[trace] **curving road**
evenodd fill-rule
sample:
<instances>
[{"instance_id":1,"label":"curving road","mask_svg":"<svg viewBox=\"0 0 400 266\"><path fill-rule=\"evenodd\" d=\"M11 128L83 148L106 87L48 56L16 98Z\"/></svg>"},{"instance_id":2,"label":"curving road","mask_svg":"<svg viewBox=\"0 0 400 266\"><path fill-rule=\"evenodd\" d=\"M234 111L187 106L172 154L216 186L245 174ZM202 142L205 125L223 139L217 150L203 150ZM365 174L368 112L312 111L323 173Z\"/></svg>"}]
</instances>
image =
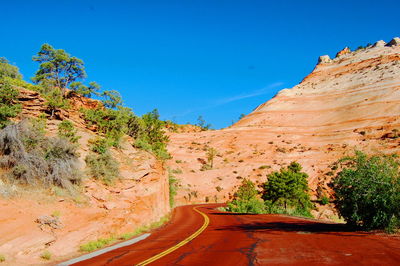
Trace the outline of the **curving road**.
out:
<instances>
[{"instance_id":1,"label":"curving road","mask_svg":"<svg viewBox=\"0 0 400 266\"><path fill-rule=\"evenodd\" d=\"M150 265L280 265L285 264L308 265L334 264L351 265L400 265L400 236L389 236L349 231L343 224L329 224L309 220L276 215L246 215L225 213L215 210L218 204L206 204L193 206L184 206L176 208L170 223L163 227L154 231L148 238L130 246L119 248L91 259L80 262L74 265L136 265L150 259ZM165 255L171 247L175 250ZM186 239L192 236L193 239Z\"/></svg>"}]
</instances>

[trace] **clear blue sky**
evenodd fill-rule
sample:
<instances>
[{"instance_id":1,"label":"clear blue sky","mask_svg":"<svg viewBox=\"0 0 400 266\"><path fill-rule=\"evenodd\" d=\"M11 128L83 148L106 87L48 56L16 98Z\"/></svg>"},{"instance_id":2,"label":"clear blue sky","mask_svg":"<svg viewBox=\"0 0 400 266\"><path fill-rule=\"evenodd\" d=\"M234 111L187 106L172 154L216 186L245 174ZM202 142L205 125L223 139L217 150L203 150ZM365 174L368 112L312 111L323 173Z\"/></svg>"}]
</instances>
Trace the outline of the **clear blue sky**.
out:
<instances>
[{"instance_id":1,"label":"clear blue sky","mask_svg":"<svg viewBox=\"0 0 400 266\"><path fill-rule=\"evenodd\" d=\"M43 43L48 43L84 60L88 76L87 81L96 81L106 89L120 90L126 105L140 115L158 107L163 119L172 119L179 123L195 122L200 114L216 128L227 127L243 113L248 114L258 105L273 97L280 89L293 87L314 68L319 55L328 54L333 56L344 46L356 47L382 39L386 41L400 34L399 1L253 1L218 0L143 1L9 1L1 0L0 5L0 56L4 56L19 67L26 80L33 76L38 65L30 60Z\"/></svg>"}]
</instances>

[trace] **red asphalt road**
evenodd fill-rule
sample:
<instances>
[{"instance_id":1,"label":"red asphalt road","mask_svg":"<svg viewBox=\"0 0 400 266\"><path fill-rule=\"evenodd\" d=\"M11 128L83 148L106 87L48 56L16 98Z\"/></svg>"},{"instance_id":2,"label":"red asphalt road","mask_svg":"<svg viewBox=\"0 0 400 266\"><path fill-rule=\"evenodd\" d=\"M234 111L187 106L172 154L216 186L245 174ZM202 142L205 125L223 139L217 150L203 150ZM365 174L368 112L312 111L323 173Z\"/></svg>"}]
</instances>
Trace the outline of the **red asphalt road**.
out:
<instances>
[{"instance_id":1,"label":"red asphalt road","mask_svg":"<svg viewBox=\"0 0 400 266\"><path fill-rule=\"evenodd\" d=\"M400 265L400 237L350 231L343 224L329 224L316 221L277 215L246 215L226 213L215 210L218 204L195 205L210 218L210 223L204 232L187 244L154 262L150 265L289 265L319 265L323 264L358 265ZM130 246L117 249L94 258L75 264L76 265L135 265L177 244L195 232L203 225L204 219L201 215L193 210L193 206L183 206L175 209L171 221L165 226L154 231L148 238Z\"/></svg>"}]
</instances>

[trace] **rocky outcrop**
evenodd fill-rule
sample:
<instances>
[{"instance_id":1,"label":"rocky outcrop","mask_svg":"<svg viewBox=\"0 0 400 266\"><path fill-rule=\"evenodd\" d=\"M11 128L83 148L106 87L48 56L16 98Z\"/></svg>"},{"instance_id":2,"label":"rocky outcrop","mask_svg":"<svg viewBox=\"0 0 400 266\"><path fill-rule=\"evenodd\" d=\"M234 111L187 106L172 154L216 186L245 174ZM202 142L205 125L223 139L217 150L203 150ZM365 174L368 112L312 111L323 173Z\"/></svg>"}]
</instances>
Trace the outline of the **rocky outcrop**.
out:
<instances>
[{"instance_id":1,"label":"rocky outcrop","mask_svg":"<svg viewBox=\"0 0 400 266\"><path fill-rule=\"evenodd\" d=\"M329 55L322 55L324 56L320 56L318 59L318 64L327 64L332 62L331 57L330 59Z\"/></svg>"},{"instance_id":2,"label":"rocky outcrop","mask_svg":"<svg viewBox=\"0 0 400 266\"><path fill-rule=\"evenodd\" d=\"M392 39L387 45L388 46L399 46L400 44L400 38L398 37L396 37Z\"/></svg>"},{"instance_id":3,"label":"rocky outcrop","mask_svg":"<svg viewBox=\"0 0 400 266\"><path fill-rule=\"evenodd\" d=\"M374 47L384 47L386 44L387 43L382 40L380 40L376 42L373 46Z\"/></svg>"},{"instance_id":4,"label":"rocky outcrop","mask_svg":"<svg viewBox=\"0 0 400 266\"><path fill-rule=\"evenodd\" d=\"M336 54L336 57L339 57L344 55L352 53L351 52L351 51L349 47L346 47L340 51Z\"/></svg>"}]
</instances>

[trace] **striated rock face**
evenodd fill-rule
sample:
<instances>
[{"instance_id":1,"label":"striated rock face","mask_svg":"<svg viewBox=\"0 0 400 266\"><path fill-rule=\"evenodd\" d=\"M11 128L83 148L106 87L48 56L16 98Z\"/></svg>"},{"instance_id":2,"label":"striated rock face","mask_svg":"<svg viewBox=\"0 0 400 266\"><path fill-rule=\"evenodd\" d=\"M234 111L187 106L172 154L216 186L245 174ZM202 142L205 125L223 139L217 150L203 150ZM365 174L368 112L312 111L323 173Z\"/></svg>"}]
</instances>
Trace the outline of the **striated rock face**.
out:
<instances>
[{"instance_id":1,"label":"striated rock face","mask_svg":"<svg viewBox=\"0 0 400 266\"><path fill-rule=\"evenodd\" d=\"M345 155L351 154L356 148L367 152L400 153L400 138L396 138L400 125L400 46L378 46L349 53L346 49L347 55L335 59L329 64L320 64L299 84L293 88L280 91L274 98L261 105L229 129L187 134L172 134L169 148L174 157L169 163L170 167L183 169L183 174L175 175L181 179L182 188L178 193L179 203L214 201L222 202L229 199L243 178L249 178L259 184L265 182L267 174L297 160L309 175L309 181L314 199L320 192L330 193L326 184L333 178L332 163ZM201 165L197 159L201 158L206 159L206 147L214 147L220 152L214 161L214 170L200 171ZM183 163L175 163L177 159Z\"/></svg>"}]
</instances>

